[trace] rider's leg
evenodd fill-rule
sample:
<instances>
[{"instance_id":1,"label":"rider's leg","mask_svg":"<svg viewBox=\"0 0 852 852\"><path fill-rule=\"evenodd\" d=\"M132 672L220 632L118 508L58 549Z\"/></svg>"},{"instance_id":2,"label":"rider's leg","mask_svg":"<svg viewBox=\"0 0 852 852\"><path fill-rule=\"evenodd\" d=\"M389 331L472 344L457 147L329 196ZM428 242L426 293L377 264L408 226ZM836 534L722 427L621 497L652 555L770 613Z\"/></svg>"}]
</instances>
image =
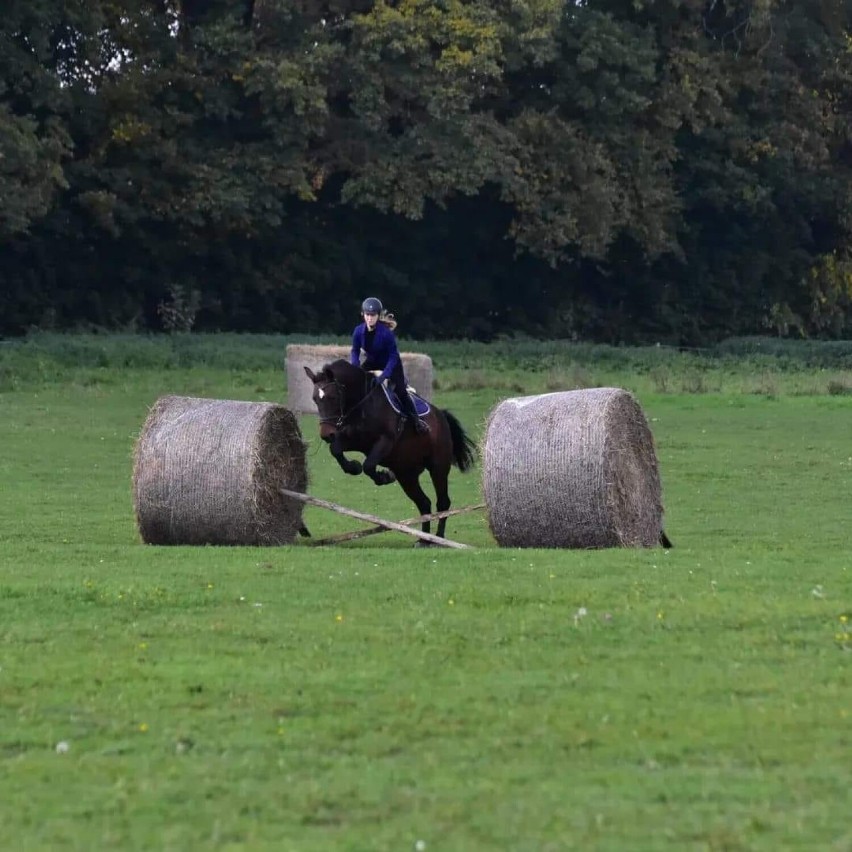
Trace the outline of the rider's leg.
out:
<instances>
[{"instance_id":1,"label":"rider's leg","mask_svg":"<svg viewBox=\"0 0 852 852\"><path fill-rule=\"evenodd\" d=\"M414 423L415 429L418 433L428 431L428 427L420 418L416 411L415 405L406 388L406 383L403 372L402 367L398 366L393 372L390 378L398 397L402 413Z\"/></svg>"}]
</instances>

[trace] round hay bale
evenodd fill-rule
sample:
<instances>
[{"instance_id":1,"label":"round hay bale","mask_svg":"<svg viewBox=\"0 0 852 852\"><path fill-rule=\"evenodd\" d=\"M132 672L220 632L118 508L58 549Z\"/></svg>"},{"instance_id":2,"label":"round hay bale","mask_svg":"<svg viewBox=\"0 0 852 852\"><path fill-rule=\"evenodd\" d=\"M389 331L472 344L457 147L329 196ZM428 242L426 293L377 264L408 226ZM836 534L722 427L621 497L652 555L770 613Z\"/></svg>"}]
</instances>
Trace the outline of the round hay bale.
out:
<instances>
[{"instance_id":1,"label":"round hay bale","mask_svg":"<svg viewBox=\"0 0 852 852\"><path fill-rule=\"evenodd\" d=\"M598 388L507 399L497 404L488 417L484 442L483 487L489 525L499 545L509 547L599 548L622 546L656 546L662 531L661 488L653 439L643 412L631 394L619 388Z\"/></svg>"},{"instance_id":2,"label":"round hay bale","mask_svg":"<svg viewBox=\"0 0 852 852\"><path fill-rule=\"evenodd\" d=\"M279 487L304 492L308 486L305 448L295 415L278 404L168 396L159 399L151 409L135 447L133 477L134 506L140 535L146 544L280 545L292 542L302 525L303 504L280 494Z\"/></svg>"},{"instance_id":3,"label":"round hay bale","mask_svg":"<svg viewBox=\"0 0 852 852\"><path fill-rule=\"evenodd\" d=\"M350 346L330 345L289 344L286 348L286 365L288 398L287 406L293 412L316 414L317 410L312 398L313 384L304 372L304 366L308 366L312 371L317 372L326 364L338 359L348 359L351 351ZM407 352L400 352L406 379L419 395L428 400L432 398L433 367L431 358L426 354Z\"/></svg>"}]
</instances>

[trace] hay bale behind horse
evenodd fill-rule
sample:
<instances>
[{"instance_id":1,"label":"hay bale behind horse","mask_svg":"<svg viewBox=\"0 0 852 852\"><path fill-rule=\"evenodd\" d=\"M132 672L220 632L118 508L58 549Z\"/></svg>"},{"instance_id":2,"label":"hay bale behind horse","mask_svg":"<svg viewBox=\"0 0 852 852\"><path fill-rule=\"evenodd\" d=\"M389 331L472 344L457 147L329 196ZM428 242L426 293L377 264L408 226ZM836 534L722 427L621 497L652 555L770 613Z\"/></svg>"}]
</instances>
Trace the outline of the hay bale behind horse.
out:
<instances>
[{"instance_id":1,"label":"hay bale behind horse","mask_svg":"<svg viewBox=\"0 0 852 852\"><path fill-rule=\"evenodd\" d=\"M312 398L313 384L304 372L305 365L316 373L320 372L325 364L341 359L348 360L351 351L349 346L329 345L290 344L286 348L287 406L290 410L299 413L317 414L317 410ZM406 379L421 397L430 401L432 397L433 373L432 359L423 353L403 352L400 354Z\"/></svg>"}]
</instances>

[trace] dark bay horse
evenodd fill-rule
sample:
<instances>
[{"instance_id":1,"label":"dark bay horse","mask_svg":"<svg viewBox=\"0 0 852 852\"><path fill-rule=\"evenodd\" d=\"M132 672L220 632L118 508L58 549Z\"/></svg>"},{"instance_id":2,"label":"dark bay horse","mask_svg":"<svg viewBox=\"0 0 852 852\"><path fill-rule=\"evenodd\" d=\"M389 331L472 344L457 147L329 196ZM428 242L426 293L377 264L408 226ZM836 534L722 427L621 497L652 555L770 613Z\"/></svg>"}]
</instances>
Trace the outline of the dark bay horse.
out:
<instances>
[{"instance_id":1,"label":"dark bay horse","mask_svg":"<svg viewBox=\"0 0 852 852\"><path fill-rule=\"evenodd\" d=\"M448 474L453 463L464 473L474 464L475 446L452 413L433 406L422 418L429 428L422 434L416 433L412 423L399 415L390 404L381 388L373 386L371 374L345 360L338 360L326 365L318 374L305 366L305 371L314 384L313 397L320 416L320 437L329 444L331 453L345 473L353 475L364 473L378 486L397 481L422 515L431 513L431 502L419 483L421 472L428 470L435 489L437 512L447 511L451 504L448 492ZM343 455L347 450L365 454L364 464ZM446 517L438 520L437 535L444 538ZM430 521L421 523L423 532L430 532ZM380 464L387 470L377 469Z\"/></svg>"}]
</instances>

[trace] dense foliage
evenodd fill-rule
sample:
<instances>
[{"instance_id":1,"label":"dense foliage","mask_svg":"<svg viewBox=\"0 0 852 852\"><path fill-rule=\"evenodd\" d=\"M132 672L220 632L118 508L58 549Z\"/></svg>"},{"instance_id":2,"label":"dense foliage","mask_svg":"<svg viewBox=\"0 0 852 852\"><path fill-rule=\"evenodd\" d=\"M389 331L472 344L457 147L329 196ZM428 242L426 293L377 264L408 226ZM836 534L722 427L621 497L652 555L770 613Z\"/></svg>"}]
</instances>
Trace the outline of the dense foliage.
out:
<instances>
[{"instance_id":1,"label":"dense foliage","mask_svg":"<svg viewBox=\"0 0 852 852\"><path fill-rule=\"evenodd\" d=\"M55 0L7 0L0 28L0 333L17 334L32 328L104 327L343 333L350 329L362 296L377 293L402 317L402 330L414 336L487 338L511 332L615 342L660 341L693 345L735 333L838 337L852 333L852 2L848 0L330 0L95 0L81 5Z\"/></svg>"}]
</instances>

